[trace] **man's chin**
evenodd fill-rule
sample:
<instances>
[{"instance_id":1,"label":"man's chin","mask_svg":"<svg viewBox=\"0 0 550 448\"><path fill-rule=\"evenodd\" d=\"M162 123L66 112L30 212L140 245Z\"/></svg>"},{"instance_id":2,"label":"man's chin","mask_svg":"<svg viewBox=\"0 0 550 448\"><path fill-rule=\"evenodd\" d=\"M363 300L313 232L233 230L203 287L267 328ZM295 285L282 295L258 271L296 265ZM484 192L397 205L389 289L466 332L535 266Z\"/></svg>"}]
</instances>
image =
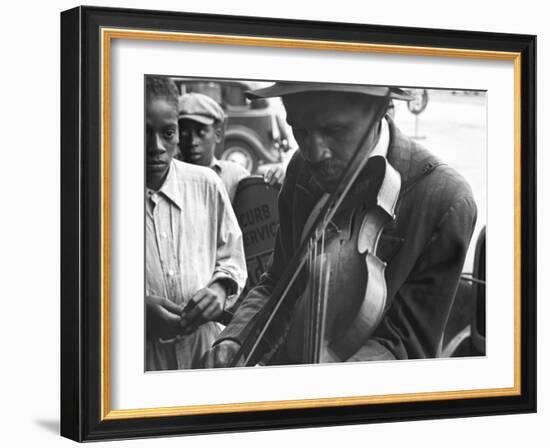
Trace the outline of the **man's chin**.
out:
<instances>
[{"instance_id":1,"label":"man's chin","mask_svg":"<svg viewBox=\"0 0 550 448\"><path fill-rule=\"evenodd\" d=\"M320 188L322 190L327 193L331 193L335 191L337 187L338 183L338 179L332 179L327 177L323 178L320 178L316 176L313 177L316 183Z\"/></svg>"},{"instance_id":2,"label":"man's chin","mask_svg":"<svg viewBox=\"0 0 550 448\"><path fill-rule=\"evenodd\" d=\"M310 166L310 171L315 182L322 190L326 192L331 193L336 190L341 176L345 169L345 167L341 167L333 162L329 164L324 164L327 166Z\"/></svg>"},{"instance_id":3,"label":"man's chin","mask_svg":"<svg viewBox=\"0 0 550 448\"><path fill-rule=\"evenodd\" d=\"M165 177L166 177L169 170L169 165L161 164L156 164L152 165L148 164L147 166L146 175L147 183L150 188L152 184L157 186L155 188L160 186L159 184L164 181Z\"/></svg>"}]
</instances>

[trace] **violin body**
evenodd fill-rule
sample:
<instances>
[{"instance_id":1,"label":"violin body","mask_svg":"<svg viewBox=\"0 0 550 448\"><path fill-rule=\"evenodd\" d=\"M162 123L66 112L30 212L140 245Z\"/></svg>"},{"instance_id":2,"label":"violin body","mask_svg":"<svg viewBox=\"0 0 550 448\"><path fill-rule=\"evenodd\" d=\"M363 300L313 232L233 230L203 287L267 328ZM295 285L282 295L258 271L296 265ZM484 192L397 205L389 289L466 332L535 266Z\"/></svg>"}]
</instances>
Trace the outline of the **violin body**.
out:
<instances>
[{"instance_id":1,"label":"violin body","mask_svg":"<svg viewBox=\"0 0 550 448\"><path fill-rule=\"evenodd\" d=\"M328 357L328 342L338 338L340 331L353 320L360 308L368 281L368 273L365 267L364 257L357 251L358 237L364 211L347 210L335 217L325 236L325 254L317 257L324 257L329 270L329 282L326 297L326 315L324 324L323 347L320 362L326 362ZM291 363L310 363L306 342L308 329L308 316L311 299L310 285L316 280L308 278L308 286L297 302L292 321L282 348L285 352L283 356ZM321 270L318 264L316 271ZM317 264L322 262L318 259Z\"/></svg>"}]
</instances>

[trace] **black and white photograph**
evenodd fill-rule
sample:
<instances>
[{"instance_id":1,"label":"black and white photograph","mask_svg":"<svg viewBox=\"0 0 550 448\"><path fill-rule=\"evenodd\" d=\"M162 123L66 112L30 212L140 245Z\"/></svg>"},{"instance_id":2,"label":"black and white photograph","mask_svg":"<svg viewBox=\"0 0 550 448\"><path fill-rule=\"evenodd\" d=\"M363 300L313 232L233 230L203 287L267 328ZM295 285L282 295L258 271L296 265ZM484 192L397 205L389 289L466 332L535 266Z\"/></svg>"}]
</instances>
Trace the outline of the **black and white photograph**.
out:
<instances>
[{"instance_id":1,"label":"black and white photograph","mask_svg":"<svg viewBox=\"0 0 550 448\"><path fill-rule=\"evenodd\" d=\"M398 86L189 77L184 74L149 74L144 76L145 161L144 231L145 259L145 371L337 363L392 362L427 358L485 357L486 353L485 256L487 193L487 92L456 87Z\"/></svg>"},{"instance_id":2,"label":"black and white photograph","mask_svg":"<svg viewBox=\"0 0 550 448\"><path fill-rule=\"evenodd\" d=\"M537 413L537 323L537 205L536 36L474 25L468 31L432 23L417 25L372 18L316 20L309 10L301 17L240 15L77 6L61 13L61 333L61 435L79 441L157 437L303 428L322 439L332 425L343 430L330 445L352 437L355 425L371 424L374 443L383 443L396 432L426 442L426 433L462 446L473 440L493 443L502 426L499 415ZM477 417L480 439L451 428L457 417ZM450 421L438 432L436 419Z\"/></svg>"}]
</instances>

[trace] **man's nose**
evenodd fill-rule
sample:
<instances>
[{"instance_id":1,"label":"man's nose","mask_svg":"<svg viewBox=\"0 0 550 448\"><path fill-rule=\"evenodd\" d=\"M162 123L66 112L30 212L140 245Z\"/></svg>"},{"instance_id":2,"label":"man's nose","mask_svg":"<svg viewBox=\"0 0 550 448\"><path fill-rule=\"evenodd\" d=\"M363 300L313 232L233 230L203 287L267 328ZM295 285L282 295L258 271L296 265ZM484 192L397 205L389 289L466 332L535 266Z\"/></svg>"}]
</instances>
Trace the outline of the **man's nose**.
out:
<instances>
[{"instance_id":1,"label":"man's nose","mask_svg":"<svg viewBox=\"0 0 550 448\"><path fill-rule=\"evenodd\" d=\"M332 154L330 148L328 147L324 138L320 133L315 132L310 134L307 143L307 148L306 152L305 157L310 163L318 163L331 158Z\"/></svg>"}]
</instances>

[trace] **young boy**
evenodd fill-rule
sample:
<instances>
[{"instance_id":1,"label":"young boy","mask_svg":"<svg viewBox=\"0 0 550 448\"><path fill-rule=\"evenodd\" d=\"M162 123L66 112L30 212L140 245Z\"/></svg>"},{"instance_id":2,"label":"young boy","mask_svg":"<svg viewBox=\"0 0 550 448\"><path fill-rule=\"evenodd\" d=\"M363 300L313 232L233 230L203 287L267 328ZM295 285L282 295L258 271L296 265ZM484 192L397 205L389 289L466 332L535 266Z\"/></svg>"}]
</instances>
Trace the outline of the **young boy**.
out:
<instances>
[{"instance_id":1,"label":"young boy","mask_svg":"<svg viewBox=\"0 0 550 448\"><path fill-rule=\"evenodd\" d=\"M146 370L167 370L199 367L200 358L210 347L220 332L219 325L215 321L223 313L226 297L241 290L246 280L246 269L241 233L224 186L212 170L174 160L178 145L178 89L168 77L146 77L146 227L146 289L145 293L146 315Z\"/></svg>"}]
</instances>

